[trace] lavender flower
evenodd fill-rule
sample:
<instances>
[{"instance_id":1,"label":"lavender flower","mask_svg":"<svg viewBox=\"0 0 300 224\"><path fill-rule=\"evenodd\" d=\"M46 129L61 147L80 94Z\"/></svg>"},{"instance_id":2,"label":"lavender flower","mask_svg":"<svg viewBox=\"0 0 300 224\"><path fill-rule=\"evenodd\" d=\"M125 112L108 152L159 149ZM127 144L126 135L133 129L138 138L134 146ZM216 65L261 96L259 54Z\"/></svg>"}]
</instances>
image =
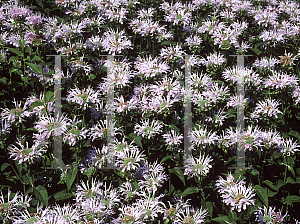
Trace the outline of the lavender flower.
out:
<instances>
[{"instance_id":1,"label":"lavender flower","mask_svg":"<svg viewBox=\"0 0 300 224\"><path fill-rule=\"evenodd\" d=\"M65 116L63 115L60 117L57 116L54 120L54 118L47 115L45 116L43 115L39 117L39 121L36 122L34 128L38 130L40 134L44 134L47 139L52 135L53 136L58 136L66 133L66 132L68 128L66 127L71 125L71 120Z\"/></svg>"},{"instance_id":2,"label":"lavender flower","mask_svg":"<svg viewBox=\"0 0 300 224\"><path fill-rule=\"evenodd\" d=\"M145 159L143 158L145 155L137 149L134 149L126 147L122 147L122 149L115 152L117 153L115 154L116 160L116 166L118 166L122 171L122 172L134 170L138 167L140 166L140 162L144 161Z\"/></svg>"},{"instance_id":3,"label":"lavender flower","mask_svg":"<svg viewBox=\"0 0 300 224\"><path fill-rule=\"evenodd\" d=\"M298 83L299 79L294 75L291 76L285 73L280 73L273 71L272 74L273 72L272 76L269 76L263 83L265 87L270 87L278 89L278 88L282 89L288 86L294 87L294 86L298 85Z\"/></svg>"},{"instance_id":4,"label":"lavender flower","mask_svg":"<svg viewBox=\"0 0 300 224\"><path fill-rule=\"evenodd\" d=\"M203 175L201 176L205 176L208 174L209 170L212 166L209 164L212 160L210 156L205 157L205 155L202 155L201 152L199 158L196 158L196 159L192 156L191 156L185 160L185 170L184 175L191 175L192 178L194 175L198 176Z\"/></svg>"},{"instance_id":5,"label":"lavender flower","mask_svg":"<svg viewBox=\"0 0 300 224\"><path fill-rule=\"evenodd\" d=\"M262 223L270 224L277 223L283 223L284 218L287 216L288 216L287 213L284 215L282 215L281 211L275 212L276 207L274 207L268 206L270 207L262 206L264 207L259 207L258 210L256 210L254 214L256 215L256 219L255 221Z\"/></svg>"},{"instance_id":6,"label":"lavender flower","mask_svg":"<svg viewBox=\"0 0 300 224\"><path fill-rule=\"evenodd\" d=\"M217 133L211 133L211 131L208 132L206 128L203 129L200 125L198 125L198 129L194 128L194 130L191 130L189 134L190 141L194 144L198 146L202 144L209 144L209 145L213 143L219 139L219 137L215 134Z\"/></svg>"},{"instance_id":7,"label":"lavender flower","mask_svg":"<svg viewBox=\"0 0 300 224\"><path fill-rule=\"evenodd\" d=\"M148 139L152 138L154 135L160 133L163 126L159 121L153 120L152 121L150 125L150 121L149 119L144 121L142 119L141 123L142 123L141 125L137 123L135 126L134 130L134 134L135 132L139 137L140 135L143 137L148 137Z\"/></svg>"},{"instance_id":8,"label":"lavender flower","mask_svg":"<svg viewBox=\"0 0 300 224\"><path fill-rule=\"evenodd\" d=\"M204 220L205 216L208 216L208 213L206 209L202 209L202 208L196 210L192 207L187 207L189 208L181 209L176 215L177 218L179 218L174 221L174 224L188 223L192 223L199 224L204 223Z\"/></svg>"},{"instance_id":9,"label":"lavender flower","mask_svg":"<svg viewBox=\"0 0 300 224\"><path fill-rule=\"evenodd\" d=\"M170 146L174 145L178 145L183 142L182 141L183 137L182 134L178 135L177 134L173 129L168 133L164 134L163 137L165 139L167 147L169 144Z\"/></svg>"},{"instance_id":10,"label":"lavender flower","mask_svg":"<svg viewBox=\"0 0 300 224\"><path fill-rule=\"evenodd\" d=\"M20 164L28 161L33 162L37 157L39 160L42 155L42 154L46 152L45 146L38 143L31 146L30 148L28 142L26 142L26 146L24 146L24 138L25 136L22 137L18 138L14 145L9 146L8 150L9 152L7 153L11 156L8 158L13 158L13 160L17 160L19 163Z\"/></svg>"},{"instance_id":11,"label":"lavender flower","mask_svg":"<svg viewBox=\"0 0 300 224\"><path fill-rule=\"evenodd\" d=\"M101 39L101 44L105 51L109 51L109 54L116 55L114 54L118 53L120 54L123 49L132 49L130 39L129 41L125 35L125 31L114 31L113 29L109 28L108 31L106 31Z\"/></svg>"},{"instance_id":12,"label":"lavender flower","mask_svg":"<svg viewBox=\"0 0 300 224\"><path fill-rule=\"evenodd\" d=\"M99 94L99 90L97 91L93 90L91 87L85 88L82 90L76 87L75 89L72 89L68 91L67 99L66 100L70 102L70 101L78 104L82 106L84 111L88 107L92 102L92 104L96 104L100 103Z\"/></svg>"},{"instance_id":13,"label":"lavender flower","mask_svg":"<svg viewBox=\"0 0 300 224\"><path fill-rule=\"evenodd\" d=\"M265 101L259 101L256 107L254 112L249 116L252 118L257 118L261 117L257 114L263 113L261 114L265 114L270 117L273 116L274 116L277 118L278 118L277 114L281 114L283 113L276 108L280 105L279 101L274 100L270 99L266 99Z\"/></svg>"},{"instance_id":14,"label":"lavender flower","mask_svg":"<svg viewBox=\"0 0 300 224\"><path fill-rule=\"evenodd\" d=\"M290 156L290 155L295 153L296 151L300 151L299 148L300 147L297 143L297 141L293 143L291 138L287 139L284 139L286 140L282 141L281 145L279 146L280 148L280 152L284 155Z\"/></svg>"}]
</instances>

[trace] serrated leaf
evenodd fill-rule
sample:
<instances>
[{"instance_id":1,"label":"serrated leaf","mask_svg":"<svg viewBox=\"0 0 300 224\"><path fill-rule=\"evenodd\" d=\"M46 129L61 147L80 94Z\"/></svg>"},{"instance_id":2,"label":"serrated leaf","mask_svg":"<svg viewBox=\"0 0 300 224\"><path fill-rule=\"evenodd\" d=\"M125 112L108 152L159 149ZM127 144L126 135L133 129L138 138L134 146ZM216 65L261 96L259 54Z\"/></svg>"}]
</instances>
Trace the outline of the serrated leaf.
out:
<instances>
[{"instance_id":1,"label":"serrated leaf","mask_svg":"<svg viewBox=\"0 0 300 224\"><path fill-rule=\"evenodd\" d=\"M35 101L37 102L33 102L31 105L32 107L36 107L44 105L44 103L40 101Z\"/></svg>"},{"instance_id":2,"label":"serrated leaf","mask_svg":"<svg viewBox=\"0 0 300 224\"><path fill-rule=\"evenodd\" d=\"M267 189L262 187L258 185L255 185L254 189L255 189L257 194L262 201L266 206L267 208L268 206L268 198Z\"/></svg>"},{"instance_id":3,"label":"serrated leaf","mask_svg":"<svg viewBox=\"0 0 300 224\"><path fill-rule=\"evenodd\" d=\"M270 181L268 180L266 180L262 182L274 190L277 191L277 187Z\"/></svg>"},{"instance_id":4,"label":"serrated leaf","mask_svg":"<svg viewBox=\"0 0 300 224\"><path fill-rule=\"evenodd\" d=\"M42 74L42 69L39 65L31 63L26 62L26 63L34 72L38 74Z\"/></svg>"},{"instance_id":5,"label":"serrated leaf","mask_svg":"<svg viewBox=\"0 0 300 224\"><path fill-rule=\"evenodd\" d=\"M183 193L182 191L182 197L184 197L191 194L198 193L199 191L199 189L195 187L189 187L185 189Z\"/></svg>"},{"instance_id":6,"label":"serrated leaf","mask_svg":"<svg viewBox=\"0 0 300 224\"><path fill-rule=\"evenodd\" d=\"M70 168L67 172L66 179L66 183L68 191L70 190L73 183L77 175L77 166L72 166L71 169Z\"/></svg>"},{"instance_id":7,"label":"serrated leaf","mask_svg":"<svg viewBox=\"0 0 300 224\"><path fill-rule=\"evenodd\" d=\"M142 148L143 148L141 141L142 138L139 136L138 136L134 133L130 133L129 136L130 137L133 139L134 139L134 143L135 143Z\"/></svg>"},{"instance_id":8,"label":"serrated leaf","mask_svg":"<svg viewBox=\"0 0 300 224\"><path fill-rule=\"evenodd\" d=\"M34 188L34 194L39 201L44 205L48 205L48 193L45 187L41 185L40 185Z\"/></svg>"},{"instance_id":9,"label":"serrated leaf","mask_svg":"<svg viewBox=\"0 0 300 224\"><path fill-rule=\"evenodd\" d=\"M22 81L23 81L28 84L28 77L21 77Z\"/></svg>"}]
</instances>

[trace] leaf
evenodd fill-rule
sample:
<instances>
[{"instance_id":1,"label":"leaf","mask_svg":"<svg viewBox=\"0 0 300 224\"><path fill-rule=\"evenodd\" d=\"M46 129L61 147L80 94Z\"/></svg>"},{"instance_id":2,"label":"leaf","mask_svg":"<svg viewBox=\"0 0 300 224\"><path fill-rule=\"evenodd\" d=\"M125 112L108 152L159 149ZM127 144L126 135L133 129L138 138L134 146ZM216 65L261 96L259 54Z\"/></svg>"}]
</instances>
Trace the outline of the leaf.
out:
<instances>
[{"instance_id":1,"label":"leaf","mask_svg":"<svg viewBox=\"0 0 300 224\"><path fill-rule=\"evenodd\" d=\"M213 207L212 202L206 202L206 207L207 207L210 218L212 218L213 211Z\"/></svg>"},{"instance_id":2,"label":"leaf","mask_svg":"<svg viewBox=\"0 0 300 224\"><path fill-rule=\"evenodd\" d=\"M181 193L182 197L184 197L191 194L198 193L199 191L199 189L195 187L190 187L186 188L182 194Z\"/></svg>"},{"instance_id":3,"label":"leaf","mask_svg":"<svg viewBox=\"0 0 300 224\"><path fill-rule=\"evenodd\" d=\"M6 82L7 78L6 77L2 77L1 79L0 77L0 82L3 82L1 83L7 84L7 80Z\"/></svg>"},{"instance_id":4,"label":"leaf","mask_svg":"<svg viewBox=\"0 0 300 224\"><path fill-rule=\"evenodd\" d=\"M275 196L278 192L278 191L275 192L268 189L267 192L268 194L268 198Z\"/></svg>"},{"instance_id":5,"label":"leaf","mask_svg":"<svg viewBox=\"0 0 300 224\"><path fill-rule=\"evenodd\" d=\"M73 193L68 193L67 194L66 189L59 191L54 194L53 196L56 202L57 201L64 200L69 198L73 196Z\"/></svg>"},{"instance_id":6,"label":"leaf","mask_svg":"<svg viewBox=\"0 0 300 224\"><path fill-rule=\"evenodd\" d=\"M66 183L68 191L70 190L73 183L77 175L77 166L72 166L71 169L70 168L67 172L66 179Z\"/></svg>"},{"instance_id":7,"label":"leaf","mask_svg":"<svg viewBox=\"0 0 300 224\"><path fill-rule=\"evenodd\" d=\"M48 205L48 195L47 191L45 187L41 185L40 185L34 188L34 194L38 200L42 202L42 204L47 205Z\"/></svg>"},{"instance_id":8,"label":"leaf","mask_svg":"<svg viewBox=\"0 0 300 224\"><path fill-rule=\"evenodd\" d=\"M262 182L274 190L277 191L277 186L274 185L271 181L267 180L266 180Z\"/></svg>"},{"instance_id":9,"label":"leaf","mask_svg":"<svg viewBox=\"0 0 300 224\"><path fill-rule=\"evenodd\" d=\"M129 136L130 137L134 139L134 143L135 143L142 148L143 148L141 141L142 138L139 136L138 136L134 133L130 133Z\"/></svg>"},{"instance_id":10,"label":"leaf","mask_svg":"<svg viewBox=\"0 0 300 224\"><path fill-rule=\"evenodd\" d=\"M37 102L33 102L31 105L32 107L36 107L44 105L44 103L40 101L35 101Z\"/></svg>"},{"instance_id":11,"label":"leaf","mask_svg":"<svg viewBox=\"0 0 300 224\"><path fill-rule=\"evenodd\" d=\"M292 130L287 134L290 135L299 139L300 141L300 135L297 131L293 130Z\"/></svg>"},{"instance_id":12,"label":"leaf","mask_svg":"<svg viewBox=\"0 0 300 224\"><path fill-rule=\"evenodd\" d=\"M31 178L26 172L26 174L22 176L23 181L29 185L32 185L30 186L34 187L33 180L32 176Z\"/></svg>"},{"instance_id":13,"label":"leaf","mask_svg":"<svg viewBox=\"0 0 300 224\"><path fill-rule=\"evenodd\" d=\"M255 185L254 189L255 189L257 194L262 201L266 206L267 208L268 206L268 198L267 189L262 187L258 185Z\"/></svg>"},{"instance_id":14,"label":"leaf","mask_svg":"<svg viewBox=\"0 0 300 224\"><path fill-rule=\"evenodd\" d=\"M290 204L300 202L300 197L295 195L292 195L288 196L283 200L286 201L288 205L292 205Z\"/></svg>"},{"instance_id":15,"label":"leaf","mask_svg":"<svg viewBox=\"0 0 300 224\"><path fill-rule=\"evenodd\" d=\"M180 133L180 131L175 125L171 124L170 123L169 127L174 130L178 133Z\"/></svg>"},{"instance_id":16,"label":"leaf","mask_svg":"<svg viewBox=\"0 0 300 224\"><path fill-rule=\"evenodd\" d=\"M28 84L28 77L21 77L22 81L23 81Z\"/></svg>"},{"instance_id":17,"label":"leaf","mask_svg":"<svg viewBox=\"0 0 300 224\"><path fill-rule=\"evenodd\" d=\"M252 51L258 56L261 52L259 49L255 48L251 48L250 50Z\"/></svg>"},{"instance_id":18,"label":"leaf","mask_svg":"<svg viewBox=\"0 0 300 224\"><path fill-rule=\"evenodd\" d=\"M228 216L223 215L218 217L217 217L211 220L211 221L215 221L222 224L228 224L230 220L228 217Z\"/></svg>"},{"instance_id":19,"label":"leaf","mask_svg":"<svg viewBox=\"0 0 300 224\"><path fill-rule=\"evenodd\" d=\"M13 53L17 54L19 56L23 57L23 53L16 48L6 48L8 49Z\"/></svg>"},{"instance_id":20,"label":"leaf","mask_svg":"<svg viewBox=\"0 0 300 224\"><path fill-rule=\"evenodd\" d=\"M31 63L26 62L26 63L35 73L40 74L42 73L42 69L39 65Z\"/></svg>"},{"instance_id":21,"label":"leaf","mask_svg":"<svg viewBox=\"0 0 300 224\"><path fill-rule=\"evenodd\" d=\"M53 102L54 100L54 92L50 91L47 91L46 93L46 97L45 101L48 102Z\"/></svg>"},{"instance_id":22,"label":"leaf","mask_svg":"<svg viewBox=\"0 0 300 224\"><path fill-rule=\"evenodd\" d=\"M177 43L173 41L167 40L169 41L164 41L159 44L161 45L176 45Z\"/></svg>"},{"instance_id":23,"label":"leaf","mask_svg":"<svg viewBox=\"0 0 300 224\"><path fill-rule=\"evenodd\" d=\"M287 183L295 184L296 182L290 177L288 177L286 181L287 181Z\"/></svg>"},{"instance_id":24,"label":"leaf","mask_svg":"<svg viewBox=\"0 0 300 224\"><path fill-rule=\"evenodd\" d=\"M162 163L169 159L172 159L172 156L168 155L168 156L163 157L161 161L159 162Z\"/></svg>"},{"instance_id":25,"label":"leaf","mask_svg":"<svg viewBox=\"0 0 300 224\"><path fill-rule=\"evenodd\" d=\"M184 185L185 187L185 180L182 170L181 170L178 168L171 168L173 169L169 169L170 174L171 173L175 173L177 175Z\"/></svg>"},{"instance_id":26,"label":"leaf","mask_svg":"<svg viewBox=\"0 0 300 224\"><path fill-rule=\"evenodd\" d=\"M286 184L286 183L283 182L283 180L279 179L277 185L277 190L280 190L278 189Z\"/></svg>"}]
</instances>

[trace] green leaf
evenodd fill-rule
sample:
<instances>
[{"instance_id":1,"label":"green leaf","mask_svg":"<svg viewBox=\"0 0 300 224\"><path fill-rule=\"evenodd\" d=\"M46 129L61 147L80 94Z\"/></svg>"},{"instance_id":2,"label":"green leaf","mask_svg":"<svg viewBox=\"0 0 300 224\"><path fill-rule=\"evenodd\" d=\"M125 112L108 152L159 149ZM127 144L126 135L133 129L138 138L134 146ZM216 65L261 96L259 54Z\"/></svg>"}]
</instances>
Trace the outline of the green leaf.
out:
<instances>
[{"instance_id":1,"label":"green leaf","mask_svg":"<svg viewBox=\"0 0 300 224\"><path fill-rule=\"evenodd\" d=\"M34 56L31 60L38 61L42 61L42 60L39 56L35 55Z\"/></svg>"},{"instance_id":2,"label":"green leaf","mask_svg":"<svg viewBox=\"0 0 300 224\"><path fill-rule=\"evenodd\" d=\"M25 50L25 52L31 54L32 52L32 51L31 47L27 46Z\"/></svg>"},{"instance_id":3,"label":"green leaf","mask_svg":"<svg viewBox=\"0 0 300 224\"><path fill-rule=\"evenodd\" d=\"M135 143L142 148L143 148L141 141L142 138L139 136L138 137L135 133L130 133L129 136L130 137L132 138L130 139L134 139L134 143Z\"/></svg>"},{"instance_id":4,"label":"green leaf","mask_svg":"<svg viewBox=\"0 0 300 224\"><path fill-rule=\"evenodd\" d=\"M0 77L0 82L6 84L7 84L7 80L6 82L7 78L6 77L2 77L1 79Z\"/></svg>"},{"instance_id":5,"label":"green leaf","mask_svg":"<svg viewBox=\"0 0 300 224\"><path fill-rule=\"evenodd\" d=\"M229 217L224 215L217 217L211 220L212 221L213 221L223 224L228 224L230 221Z\"/></svg>"},{"instance_id":6,"label":"green leaf","mask_svg":"<svg viewBox=\"0 0 300 224\"><path fill-rule=\"evenodd\" d=\"M169 127L174 130L178 133L180 133L180 131L175 125L171 124L170 123Z\"/></svg>"},{"instance_id":7,"label":"green leaf","mask_svg":"<svg viewBox=\"0 0 300 224\"><path fill-rule=\"evenodd\" d=\"M191 194L198 193L199 191L199 189L195 187L190 187L186 188L182 194L181 193L182 197L184 197Z\"/></svg>"},{"instance_id":8,"label":"green leaf","mask_svg":"<svg viewBox=\"0 0 300 224\"><path fill-rule=\"evenodd\" d=\"M20 58L17 56L12 56L10 57L9 58L9 62L14 61L16 61Z\"/></svg>"},{"instance_id":9,"label":"green leaf","mask_svg":"<svg viewBox=\"0 0 300 224\"><path fill-rule=\"evenodd\" d=\"M26 62L26 63L34 72L38 74L42 74L42 69L39 65L31 63Z\"/></svg>"},{"instance_id":10,"label":"green leaf","mask_svg":"<svg viewBox=\"0 0 300 224\"><path fill-rule=\"evenodd\" d=\"M48 205L48 195L47 191L45 187L41 185L40 185L34 188L34 194L39 201L44 205Z\"/></svg>"},{"instance_id":11,"label":"green leaf","mask_svg":"<svg viewBox=\"0 0 300 224\"><path fill-rule=\"evenodd\" d=\"M73 196L73 193L68 193L67 194L66 189L59 191L54 194L53 196L56 202L57 201L64 200L69 198Z\"/></svg>"},{"instance_id":12,"label":"green leaf","mask_svg":"<svg viewBox=\"0 0 300 224\"><path fill-rule=\"evenodd\" d=\"M23 81L28 84L28 77L21 77L22 81Z\"/></svg>"},{"instance_id":13,"label":"green leaf","mask_svg":"<svg viewBox=\"0 0 300 224\"><path fill-rule=\"evenodd\" d=\"M279 188L287 184L282 181L284 180L279 179L277 185L277 190L279 190Z\"/></svg>"},{"instance_id":14,"label":"green leaf","mask_svg":"<svg viewBox=\"0 0 300 224\"><path fill-rule=\"evenodd\" d=\"M35 101L37 102L33 102L31 105L32 107L36 107L44 105L44 103L40 101Z\"/></svg>"},{"instance_id":15,"label":"green leaf","mask_svg":"<svg viewBox=\"0 0 300 224\"><path fill-rule=\"evenodd\" d=\"M266 180L262 182L274 190L277 191L277 186L274 185L271 181L267 180Z\"/></svg>"},{"instance_id":16,"label":"green leaf","mask_svg":"<svg viewBox=\"0 0 300 224\"><path fill-rule=\"evenodd\" d=\"M45 100L46 102L50 102L54 101L54 92L51 91L47 91L46 94L46 98Z\"/></svg>"},{"instance_id":17,"label":"green leaf","mask_svg":"<svg viewBox=\"0 0 300 224\"><path fill-rule=\"evenodd\" d=\"M20 46L23 52L24 49L25 43L25 42L26 41L22 39L20 40L19 41ZM23 54L22 53L22 55L23 55Z\"/></svg>"},{"instance_id":18,"label":"green leaf","mask_svg":"<svg viewBox=\"0 0 300 224\"><path fill-rule=\"evenodd\" d=\"M23 181L29 185L32 185L30 186L34 187L33 180L32 176L31 178L26 172L26 174L22 176Z\"/></svg>"},{"instance_id":19,"label":"green leaf","mask_svg":"<svg viewBox=\"0 0 300 224\"><path fill-rule=\"evenodd\" d=\"M296 182L290 177L289 177L286 179L287 183L295 184Z\"/></svg>"},{"instance_id":20,"label":"green leaf","mask_svg":"<svg viewBox=\"0 0 300 224\"><path fill-rule=\"evenodd\" d=\"M266 206L267 208L268 206L268 199L267 188L264 188L258 185L255 185L254 189L255 189L257 194L262 201Z\"/></svg>"},{"instance_id":21,"label":"green leaf","mask_svg":"<svg viewBox=\"0 0 300 224\"><path fill-rule=\"evenodd\" d=\"M23 53L16 48L6 48L8 49L13 53L17 54L19 56L23 57Z\"/></svg>"},{"instance_id":22,"label":"green leaf","mask_svg":"<svg viewBox=\"0 0 300 224\"><path fill-rule=\"evenodd\" d=\"M282 156L282 154L280 152L276 151L274 151L273 154L273 159L276 159Z\"/></svg>"},{"instance_id":23,"label":"green leaf","mask_svg":"<svg viewBox=\"0 0 300 224\"><path fill-rule=\"evenodd\" d=\"M206 202L206 207L207 207L210 218L212 218L213 211L213 207L212 202Z\"/></svg>"},{"instance_id":24,"label":"green leaf","mask_svg":"<svg viewBox=\"0 0 300 224\"><path fill-rule=\"evenodd\" d=\"M300 135L297 131L293 130L292 130L287 134L290 135L299 139L300 141Z\"/></svg>"},{"instance_id":25,"label":"green leaf","mask_svg":"<svg viewBox=\"0 0 300 224\"><path fill-rule=\"evenodd\" d=\"M1 172L2 172L11 164L5 163L3 163L1 166Z\"/></svg>"},{"instance_id":26,"label":"green leaf","mask_svg":"<svg viewBox=\"0 0 300 224\"><path fill-rule=\"evenodd\" d=\"M168 155L168 156L163 157L161 161L159 162L162 163L169 159L172 159L172 156Z\"/></svg>"},{"instance_id":27,"label":"green leaf","mask_svg":"<svg viewBox=\"0 0 300 224\"><path fill-rule=\"evenodd\" d=\"M257 56L262 53L261 52L259 49L255 48L251 48L250 50L254 52Z\"/></svg>"},{"instance_id":28,"label":"green leaf","mask_svg":"<svg viewBox=\"0 0 300 224\"><path fill-rule=\"evenodd\" d=\"M70 168L67 172L66 179L66 183L68 191L70 190L73 183L77 175L77 166L72 166L71 169Z\"/></svg>"},{"instance_id":29,"label":"green leaf","mask_svg":"<svg viewBox=\"0 0 300 224\"><path fill-rule=\"evenodd\" d=\"M287 205L292 205L292 203L295 203L300 202L300 197L295 195L292 195L288 196L283 200L287 202Z\"/></svg>"},{"instance_id":30,"label":"green leaf","mask_svg":"<svg viewBox=\"0 0 300 224\"><path fill-rule=\"evenodd\" d=\"M171 168L173 169L169 169L170 174L171 173L175 173L176 175L177 176L178 176L180 180L181 180L185 187L185 180L182 170L181 170L178 168Z\"/></svg>"},{"instance_id":31,"label":"green leaf","mask_svg":"<svg viewBox=\"0 0 300 224\"><path fill-rule=\"evenodd\" d=\"M268 189L267 192L268 194L268 198L275 196L278 192L279 191L274 192L276 191L272 191Z\"/></svg>"}]
</instances>

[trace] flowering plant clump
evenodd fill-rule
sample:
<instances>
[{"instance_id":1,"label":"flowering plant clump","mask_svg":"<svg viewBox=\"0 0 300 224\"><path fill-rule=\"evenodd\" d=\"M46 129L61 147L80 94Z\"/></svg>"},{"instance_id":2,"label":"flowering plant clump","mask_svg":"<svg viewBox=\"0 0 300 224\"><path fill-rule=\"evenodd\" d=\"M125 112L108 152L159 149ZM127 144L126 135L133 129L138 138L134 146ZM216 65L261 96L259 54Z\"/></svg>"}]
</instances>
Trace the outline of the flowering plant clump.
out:
<instances>
[{"instance_id":1,"label":"flowering plant clump","mask_svg":"<svg viewBox=\"0 0 300 224\"><path fill-rule=\"evenodd\" d=\"M68 224L145 223L184 224L207 223L298 223L300 219L299 205L300 163L299 153L300 123L300 61L300 5L298 1L268 0L261 1L223 0L160 1L146 0L15 0L0 2L0 13L0 224L19 223Z\"/></svg>"}]
</instances>

